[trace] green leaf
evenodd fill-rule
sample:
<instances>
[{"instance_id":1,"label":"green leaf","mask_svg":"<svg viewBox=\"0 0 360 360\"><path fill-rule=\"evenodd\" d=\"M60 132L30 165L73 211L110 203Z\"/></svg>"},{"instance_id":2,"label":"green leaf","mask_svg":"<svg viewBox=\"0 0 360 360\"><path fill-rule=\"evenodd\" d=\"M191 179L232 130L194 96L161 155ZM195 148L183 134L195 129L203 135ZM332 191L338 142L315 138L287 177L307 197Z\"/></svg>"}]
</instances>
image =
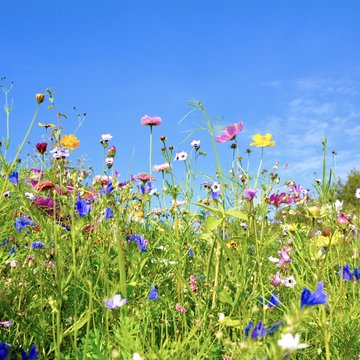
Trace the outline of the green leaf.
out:
<instances>
[{"instance_id":1,"label":"green leaf","mask_svg":"<svg viewBox=\"0 0 360 360\"><path fill-rule=\"evenodd\" d=\"M232 306L233 304L233 300L231 296L227 291L223 290L219 293L219 301L223 303L226 303ZM229 318L228 320L230 320ZM240 322L239 323L240 325Z\"/></svg>"},{"instance_id":2,"label":"green leaf","mask_svg":"<svg viewBox=\"0 0 360 360\"><path fill-rule=\"evenodd\" d=\"M219 209L212 207L204 205L200 203L193 203L193 204L202 208L214 214L218 214L216 215L221 216L223 215L223 212Z\"/></svg>"},{"instance_id":3,"label":"green leaf","mask_svg":"<svg viewBox=\"0 0 360 360\"><path fill-rule=\"evenodd\" d=\"M248 220L248 216L244 213L238 210L234 207L226 212L226 216L227 215L237 218L237 219L246 221Z\"/></svg>"},{"instance_id":4,"label":"green leaf","mask_svg":"<svg viewBox=\"0 0 360 360\"><path fill-rule=\"evenodd\" d=\"M205 221L205 227L207 232L210 232L214 230L221 224L222 220L210 215L210 216L207 217Z\"/></svg>"}]
</instances>

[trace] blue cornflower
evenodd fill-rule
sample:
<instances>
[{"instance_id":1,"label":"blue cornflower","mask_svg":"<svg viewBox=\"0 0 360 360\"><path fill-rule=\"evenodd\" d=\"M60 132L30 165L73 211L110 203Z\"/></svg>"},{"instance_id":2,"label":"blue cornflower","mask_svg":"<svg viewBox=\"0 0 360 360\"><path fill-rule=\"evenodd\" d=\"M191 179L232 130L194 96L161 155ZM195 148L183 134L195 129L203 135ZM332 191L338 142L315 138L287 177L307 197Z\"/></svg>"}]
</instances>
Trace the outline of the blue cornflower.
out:
<instances>
[{"instance_id":1,"label":"blue cornflower","mask_svg":"<svg viewBox=\"0 0 360 360\"><path fill-rule=\"evenodd\" d=\"M360 279L360 269L358 268L354 268L354 270L353 274L357 281L358 280Z\"/></svg>"},{"instance_id":2,"label":"blue cornflower","mask_svg":"<svg viewBox=\"0 0 360 360\"><path fill-rule=\"evenodd\" d=\"M108 182L105 188L101 188L99 192L100 197L102 195L107 195L109 194L115 189L111 181L109 182Z\"/></svg>"},{"instance_id":3,"label":"blue cornflower","mask_svg":"<svg viewBox=\"0 0 360 360\"><path fill-rule=\"evenodd\" d=\"M327 301L327 296L324 291L324 286L323 282L319 282L317 286L317 289L312 293L306 288L303 289L301 296L301 305L300 309L301 309L305 306L312 306L316 305L325 304Z\"/></svg>"},{"instance_id":4,"label":"blue cornflower","mask_svg":"<svg viewBox=\"0 0 360 360\"><path fill-rule=\"evenodd\" d=\"M353 280L353 276L352 276L350 268L348 264L344 265L346 266L340 266L339 275L342 279L343 280L349 280L349 281Z\"/></svg>"},{"instance_id":5,"label":"blue cornflower","mask_svg":"<svg viewBox=\"0 0 360 360\"><path fill-rule=\"evenodd\" d=\"M18 183L18 173L19 172L15 171L13 173L9 175L9 178L8 178L10 182L14 183L16 186Z\"/></svg>"},{"instance_id":6,"label":"blue cornflower","mask_svg":"<svg viewBox=\"0 0 360 360\"><path fill-rule=\"evenodd\" d=\"M105 210L104 219L106 220L110 219L114 217L114 214L110 207L107 207Z\"/></svg>"},{"instance_id":7,"label":"blue cornflower","mask_svg":"<svg viewBox=\"0 0 360 360\"><path fill-rule=\"evenodd\" d=\"M267 334L271 334L275 332L281 325L283 322L284 321L279 321L275 323L267 332Z\"/></svg>"},{"instance_id":8,"label":"blue cornflower","mask_svg":"<svg viewBox=\"0 0 360 360\"><path fill-rule=\"evenodd\" d=\"M266 333L266 329L265 324L264 324L261 322L259 322L257 326L253 329L252 334L251 336L253 340L256 339L263 339L265 337Z\"/></svg>"},{"instance_id":9,"label":"blue cornflower","mask_svg":"<svg viewBox=\"0 0 360 360\"><path fill-rule=\"evenodd\" d=\"M36 242L33 242L30 246L31 249L40 248L44 248L44 244L43 243L39 241L34 241Z\"/></svg>"},{"instance_id":10,"label":"blue cornflower","mask_svg":"<svg viewBox=\"0 0 360 360\"><path fill-rule=\"evenodd\" d=\"M158 291L157 290L156 285L153 285L148 295L148 299L150 300L154 300L159 299Z\"/></svg>"},{"instance_id":11,"label":"blue cornflower","mask_svg":"<svg viewBox=\"0 0 360 360\"><path fill-rule=\"evenodd\" d=\"M260 301L263 306L263 302L264 303L270 308L272 308L280 305L281 304L279 300L279 295L272 292L272 295L269 301L267 302L265 299L265 303L262 297L260 297Z\"/></svg>"},{"instance_id":12,"label":"blue cornflower","mask_svg":"<svg viewBox=\"0 0 360 360\"><path fill-rule=\"evenodd\" d=\"M27 353L23 350L21 350L22 359L25 360L29 360L38 359L38 350L36 348L35 344L33 344L30 349L28 353Z\"/></svg>"},{"instance_id":13,"label":"blue cornflower","mask_svg":"<svg viewBox=\"0 0 360 360\"><path fill-rule=\"evenodd\" d=\"M138 248L143 252L147 251L148 240L143 238L141 235L135 234L130 235L132 236L126 236L126 239L128 243L130 243L136 241Z\"/></svg>"},{"instance_id":14,"label":"blue cornflower","mask_svg":"<svg viewBox=\"0 0 360 360\"><path fill-rule=\"evenodd\" d=\"M81 218L89 214L91 209L91 207L89 203L86 200L82 199L78 199L76 202L76 208Z\"/></svg>"},{"instance_id":15,"label":"blue cornflower","mask_svg":"<svg viewBox=\"0 0 360 360\"><path fill-rule=\"evenodd\" d=\"M0 360L7 359L7 358L9 354L9 347L11 347L7 344L3 342L1 342L0 345Z\"/></svg>"},{"instance_id":16,"label":"blue cornflower","mask_svg":"<svg viewBox=\"0 0 360 360\"><path fill-rule=\"evenodd\" d=\"M34 221L31 220L30 215L27 214L23 216L15 220L15 221L14 225L18 232L20 233L24 227L29 226L34 226L36 225Z\"/></svg>"},{"instance_id":17,"label":"blue cornflower","mask_svg":"<svg viewBox=\"0 0 360 360\"><path fill-rule=\"evenodd\" d=\"M245 338L247 338L249 334L250 329L251 329L254 324L252 321L249 321L247 326L246 326L244 330L244 334Z\"/></svg>"},{"instance_id":18,"label":"blue cornflower","mask_svg":"<svg viewBox=\"0 0 360 360\"><path fill-rule=\"evenodd\" d=\"M194 253L192 249L193 248L189 248L188 255L190 257L194 257Z\"/></svg>"}]
</instances>

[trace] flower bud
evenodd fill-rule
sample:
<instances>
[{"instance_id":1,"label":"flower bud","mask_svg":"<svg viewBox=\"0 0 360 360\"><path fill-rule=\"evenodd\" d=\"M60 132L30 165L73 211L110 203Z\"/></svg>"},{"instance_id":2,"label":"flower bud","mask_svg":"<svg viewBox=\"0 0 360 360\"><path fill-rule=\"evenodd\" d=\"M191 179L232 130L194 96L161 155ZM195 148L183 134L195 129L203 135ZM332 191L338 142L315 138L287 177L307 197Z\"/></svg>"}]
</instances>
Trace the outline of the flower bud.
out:
<instances>
[{"instance_id":1,"label":"flower bud","mask_svg":"<svg viewBox=\"0 0 360 360\"><path fill-rule=\"evenodd\" d=\"M116 148L113 144L112 146L108 148L108 157L115 157L116 153Z\"/></svg>"},{"instance_id":2,"label":"flower bud","mask_svg":"<svg viewBox=\"0 0 360 360\"><path fill-rule=\"evenodd\" d=\"M349 223L347 216L343 214L339 214L337 218L337 223L340 227L345 228Z\"/></svg>"},{"instance_id":3,"label":"flower bud","mask_svg":"<svg viewBox=\"0 0 360 360\"><path fill-rule=\"evenodd\" d=\"M39 93L37 94L36 95L36 100L38 104L40 104L44 101L45 95L46 94Z\"/></svg>"},{"instance_id":4,"label":"flower bud","mask_svg":"<svg viewBox=\"0 0 360 360\"><path fill-rule=\"evenodd\" d=\"M321 209L319 206L315 205L314 206L308 207L308 210L310 214L313 218L316 218L320 217Z\"/></svg>"},{"instance_id":5,"label":"flower bud","mask_svg":"<svg viewBox=\"0 0 360 360\"><path fill-rule=\"evenodd\" d=\"M166 138L163 134L160 138L161 141L164 142L166 141Z\"/></svg>"}]
</instances>

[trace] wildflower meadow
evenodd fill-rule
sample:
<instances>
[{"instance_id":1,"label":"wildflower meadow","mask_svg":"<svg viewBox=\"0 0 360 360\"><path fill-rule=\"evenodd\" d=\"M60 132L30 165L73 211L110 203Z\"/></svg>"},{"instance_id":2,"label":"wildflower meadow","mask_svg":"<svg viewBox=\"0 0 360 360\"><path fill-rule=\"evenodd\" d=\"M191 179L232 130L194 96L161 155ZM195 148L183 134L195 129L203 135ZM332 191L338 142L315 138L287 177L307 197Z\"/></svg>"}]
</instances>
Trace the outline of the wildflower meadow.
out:
<instances>
[{"instance_id":1,"label":"wildflower meadow","mask_svg":"<svg viewBox=\"0 0 360 360\"><path fill-rule=\"evenodd\" d=\"M236 359L358 359L360 355L360 239L359 234L360 188L353 193L355 207L347 208L338 197L336 171L330 164L326 138L319 139L323 160L322 175L310 190L294 179L285 179L281 173L283 166L274 159L272 168L264 169L263 159L270 159L277 140L270 133L254 134L249 140L242 136L243 127L252 128L245 120L227 123L219 130L202 104L194 99L189 105L199 118L199 131L204 132L214 154L216 171L199 172L197 167L205 153L195 131L180 150L170 146L173 140L161 133L161 125L168 120L150 114L136 120L140 129L149 133L149 142L143 145L143 156L148 157L148 166L126 178L114 172L114 163L119 155L111 132L100 134L96 145L103 154L102 171L95 173L90 165L75 160L73 150L81 147L81 138L70 132L63 120L67 116L56 109L53 91L49 89L34 96L34 113L21 144L17 148L11 143L10 128L11 106L8 101L9 87L3 87L7 131L1 143L0 211L1 217L0 276L0 359ZM23 148L31 138L34 144L30 162L20 161ZM218 152L219 147L227 147L231 168L225 168ZM39 125L43 131L42 139L32 139L31 130ZM49 123L39 123L38 112L48 112ZM162 162L154 163L154 152L162 157ZM258 154L260 161L254 164L253 153Z\"/></svg>"}]
</instances>

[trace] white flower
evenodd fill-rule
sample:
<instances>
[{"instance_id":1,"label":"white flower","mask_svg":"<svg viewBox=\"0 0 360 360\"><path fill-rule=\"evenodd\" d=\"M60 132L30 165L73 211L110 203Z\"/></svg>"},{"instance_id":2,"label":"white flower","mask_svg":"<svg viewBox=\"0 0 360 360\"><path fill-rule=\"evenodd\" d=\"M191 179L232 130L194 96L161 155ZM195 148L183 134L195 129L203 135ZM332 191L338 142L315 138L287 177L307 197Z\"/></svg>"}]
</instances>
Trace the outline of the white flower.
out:
<instances>
[{"instance_id":1,"label":"white flower","mask_svg":"<svg viewBox=\"0 0 360 360\"><path fill-rule=\"evenodd\" d=\"M225 314L224 313L220 313L219 316L219 322L221 322L225 321Z\"/></svg>"},{"instance_id":2,"label":"white flower","mask_svg":"<svg viewBox=\"0 0 360 360\"><path fill-rule=\"evenodd\" d=\"M357 188L355 193L355 197L359 199L360 199L360 188Z\"/></svg>"},{"instance_id":3,"label":"white flower","mask_svg":"<svg viewBox=\"0 0 360 360\"><path fill-rule=\"evenodd\" d=\"M10 197L10 191L9 190L5 192L3 194L4 197Z\"/></svg>"},{"instance_id":4,"label":"white flower","mask_svg":"<svg viewBox=\"0 0 360 360\"><path fill-rule=\"evenodd\" d=\"M149 191L149 195L154 196L158 194L157 189L158 188L154 188Z\"/></svg>"},{"instance_id":5,"label":"white flower","mask_svg":"<svg viewBox=\"0 0 360 360\"><path fill-rule=\"evenodd\" d=\"M189 144L197 150L200 148L200 142L202 141L198 140L191 140L193 141Z\"/></svg>"},{"instance_id":6,"label":"white flower","mask_svg":"<svg viewBox=\"0 0 360 360\"><path fill-rule=\"evenodd\" d=\"M335 210L337 211L341 211L343 208L343 201L337 200L335 202Z\"/></svg>"},{"instance_id":7,"label":"white flower","mask_svg":"<svg viewBox=\"0 0 360 360\"><path fill-rule=\"evenodd\" d=\"M300 337L299 333L295 334L295 338L291 333L287 333L282 335L281 339L278 340L278 345L283 349L289 351L294 351L294 350L307 348L309 346L306 344L300 344Z\"/></svg>"},{"instance_id":8,"label":"white flower","mask_svg":"<svg viewBox=\"0 0 360 360\"><path fill-rule=\"evenodd\" d=\"M279 261L279 259L271 256L267 259L270 261L274 263L278 263Z\"/></svg>"},{"instance_id":9,"label":"white flower","mask_svg":"<svg viewBox=\"0 0 360 360\"><path fill-rule=\"evenodd\" d=\"M217 182L213 182L213 185L212 183L211 188L212 192L217 193L221 191L221 185Z\"/></svg>"},{"instance_id":10,"label":"white flower","mask_svg":"<svg viewBox=\"0 0 360 360\"><path fill-rule=\"evenodd\" d=\"M107 157L105 160L106 164L109 165L113 165L114 161L114 158L112 157Z\"/></svg>"},{"instance_id":11,"label":"white flower","mask_svg":"<svg viewBox=\"0 0 360 360\"><path fill-rule=\"evenodd\" d=\"M101 136L101 140L103 141L107 141L106 142L112 139L113 136L110 134L102 134Z\"/></svg>"},{"instance_id":12,"label":"white flower","mask_svg":"<svg viewBox=\"0 0 360 360\"><path fill-rule=\"evenodd\" d=\"M142 360L142 359L139 353L134 353L133 356L133 360Z\"/></svg>"},{"instance_id":13,"label":"white flower","mask_svg":"<svg viewBox=\"0 0 360 360\"><path fill-rule=\"evenodd\" d=\"M187 158L187 153L186 151L182 151L177 153L176 154L175 159L173 160L181 161L185 161Z\"/></svg>"},{"instance_id":14,"label":"white flower","mask_svg":"<svg viewBox=\"0 0 360 360\"><path fill-rule=\"evenodd\" d=\"M33 200L35 199L35 197L32 193L26 192L25 191L25 195L28 199Z\"/></svg>"},{"instance_id":15,"label":"white flower","mask_svg":"<svg viewBox=\"0 0 360 360\"><path fill-rule=\"evenodd\" d=\"M53 154L53 158L58 159L62 158L63 159L64 159L70 155L68 149L61 147L55 147L54 149L49 152Z\"/></svg>"},{"instance_id":16,"label":"white flower","mask_svg":"<svg viewBox=\"0 0 360 360\"><path fill-rule=\"evenodd\" d=\"M292 288L297 284L297 283L293 275L289 275L291 276L287 276L281 279L281 284L285 286L285 287Z\"/></svg>"}]
</instances>

